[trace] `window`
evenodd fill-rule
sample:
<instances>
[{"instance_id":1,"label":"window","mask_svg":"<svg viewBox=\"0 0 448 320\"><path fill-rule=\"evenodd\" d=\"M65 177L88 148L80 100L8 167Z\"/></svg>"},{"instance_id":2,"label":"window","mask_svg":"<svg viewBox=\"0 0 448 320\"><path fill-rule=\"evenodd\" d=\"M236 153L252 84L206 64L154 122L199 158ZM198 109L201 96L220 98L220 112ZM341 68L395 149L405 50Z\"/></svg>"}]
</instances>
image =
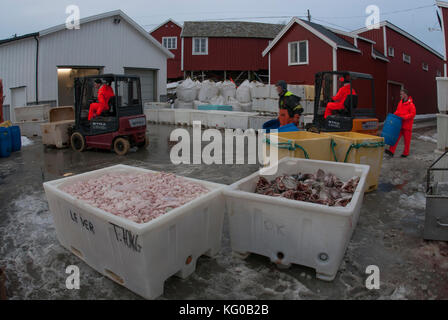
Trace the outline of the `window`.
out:
<instances>
[{"instance_id":1,"label":"window","mask_svg":"<svg viewBox=\"0 0 448 320\"><path fill-rule=\"evenodd\" d=\"M429 68L428 64L423 62L422 64L422 68L424 71L428 71L429 69Z\"/></svg>"},{"instance_id":2,"label":"window","mask_svg":"<svg viewBox=\"0 0 448 320\"><path fill-rule=\"evenodd\" d=\"M309 63L308 58L308 41L300 41L298 42L292 42L288 44L288 65L298 65L307 64Z\"/></svg>"},{"instance_id":3,"label":"window","mask_svg":"<svg viewBox=\"0 0 448 320\"><path fill-rule=\"evenodd\" d=\"M208 53L208 38L193 38L193 50L192 54L195 55L207 55Z\"/></svg>"},{"instance_id":4,"label":"window","mask_svg":"<svg viewBox=\"0 0 448 320\"><path fill-rule=\"evenodd\" d=\"M406 63L410 64L411 62L411 56L404 53L403 54L403 61Z\"/></svg>"},{"instance_id":5,"label":"window","mask_svg":"<svg viewBox=\"0 0 448 320\"><path fill-rule=\"evenodd\" d=\"M116 95L120 105L122 108L127 107L139 105L141 103L139 99L138 83L137 80L130 78L122 78L117 83L117 93Z\"/></svg>"},{"instance_id":6,"label":"window","mask_svg":"<svg viewBox=\"0 0 448 320\"><path fill-rule=\"evenodd\" d=\"M170 49L177 49L177 38L175 37L163 37L162 39L162 43L165 48Z\"/></svg>"},{"instance_id":7,"label":"window","mask_svg":"<svg viewBox=\"0 0 448 320\"><path fill-rule=\"evenodd\" d=\"M394 48L393 47L389 47L388 50L388 56L393 57L394 57Z\"/></svg>"}]
</instances>

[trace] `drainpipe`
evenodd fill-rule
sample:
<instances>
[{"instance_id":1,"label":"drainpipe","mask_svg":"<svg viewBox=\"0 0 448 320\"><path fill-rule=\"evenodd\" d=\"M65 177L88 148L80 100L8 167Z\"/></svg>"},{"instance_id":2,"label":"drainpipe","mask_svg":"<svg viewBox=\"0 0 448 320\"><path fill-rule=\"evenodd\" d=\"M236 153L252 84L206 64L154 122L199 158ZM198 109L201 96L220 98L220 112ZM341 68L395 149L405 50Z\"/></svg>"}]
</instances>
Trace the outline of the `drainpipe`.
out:
<instances>
[{"instance_id":1,"label":"drainpipe","mask_svg":"<svg viewBox=\"0 0 448 320\"><path fill-rule=\"evenodd\" d=\"M39 102L38 89L38 78L39 54L39 41L38 36L34 36L34 38L36 41L36 61L35 78L35 86L36 104L40 103Z\"/></svg>"}]
</instances>

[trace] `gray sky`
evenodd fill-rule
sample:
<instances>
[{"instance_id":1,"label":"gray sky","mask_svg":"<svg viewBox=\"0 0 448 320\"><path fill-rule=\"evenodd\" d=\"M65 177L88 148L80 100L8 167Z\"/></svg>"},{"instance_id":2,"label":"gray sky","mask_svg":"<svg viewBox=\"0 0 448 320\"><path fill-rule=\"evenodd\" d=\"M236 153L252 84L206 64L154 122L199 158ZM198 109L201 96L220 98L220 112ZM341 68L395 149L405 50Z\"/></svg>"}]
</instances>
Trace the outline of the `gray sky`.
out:
<instances>
[{"instance_id":1,"label":"gray sky","mask_svg":"<svg viewBox=\"0 0 448 320\"><path fill-rule=\"evenodd\" d=\"M435 0L343 0L339 1L329 0L239 0L132 0L79 0L1 0L0 21L0 39L8 38L15 34L19 35L39 31L65 22L67 15L65 11L66 6L72 4L79 5L81 18L113 10L120 9L132 18L146 29L150 30L170 17L180 23L184 21L222 19L278 23L288 22L292 16L305 16L308 8L311 12L312 21L343 30L348 31L364 27L366 18L365 10L368 5L377 5L381 11L380 20L388 20L415 36L435 49L442 53L444 49L443 39L441 31L428 31L429 27L440 30L436 16Z\"/></svg>"}]
</instances>

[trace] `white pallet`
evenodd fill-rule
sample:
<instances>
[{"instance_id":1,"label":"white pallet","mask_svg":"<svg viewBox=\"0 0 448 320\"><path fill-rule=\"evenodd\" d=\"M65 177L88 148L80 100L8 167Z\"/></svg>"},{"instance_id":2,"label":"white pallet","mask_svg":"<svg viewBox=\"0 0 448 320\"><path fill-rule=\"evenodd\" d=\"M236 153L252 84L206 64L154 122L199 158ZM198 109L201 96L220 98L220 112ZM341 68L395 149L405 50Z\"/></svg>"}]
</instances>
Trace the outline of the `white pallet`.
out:
<instances>
[{"instance_id":1,"label":"white pallet","mask_svg":"<svg viewBox=\"0 0 448 320\"><path fill-rule=\"evenodd\" d=\"M263 124L266 123L266 122L274 119L274 117L270 116L262 116L254 115L249 117L249 128L257 130L263 128Z\"/></svg>"},{"instance_id":2,"label":"white pallet","mask_svg":"<svg viewBox=\"0 0 448 320\"><path fill-rule=\"evenodd\" d=\"M204 254L212 256L220 250L225 203L221 193L222 185L186 178L187 180L194 181L205 186L212 191L164 215L144 224L139 224L96 208L67 194L59 189L62 185L71 184L80 180L94 178L109 172L154 172L144 169L119 165L45 183L44 187L56 229L57 236L61 244L80 258L97 271L145 298L152 299L162 295L165 280L174 275L185 278L195 271L197 258Z\"/></svg>"},{"instance_id":3,"label":"white pallet","mask_svg":"<svg viewBox=\"0 0 448 320\"><path fill-rule=\"evenodd\" d=\"M305 95L305 87L302 85L288 85L288 91L292 92L293 94L298 96L304 99Z\"/></svg>"},{"instance_id":4,"label":"white pallet","mask_svg":"<svg viewBox=\"0 0 448 320\"><path fill-rule=\"evenodd\" d=\"M314 101L304 100L306 101L301 101L301 104L304 109L303 115L304 114L314 114Z\"/></svg>"},{"instance_id":5,"label":"white pallet","mask_svg":"<svg viewBox=\"0 0 448 320\"><path fill-rule=\"evenodd\" d=\"M160 109L158 112L158 122L163 123L170 124L174 124L175 116L175 110L173 109Z\"/></svg>"},{"instance_id":6,"label":"white pallet","mask_svg":"<svg viewBox=\"0 0 448 320\"><path fill-rule=\"evenodd\" d=\"M194 121L199 121L201 122L201 126L203 126L207 127L208 125L208 111L204 111L198 110L195 112L190 114L192 126Z\"/></svg>"},{"instance_id":7,"label":"white pallet","mask_svg":"<svg viewBox=\"0 0 448 320\"><path fill-rule=\"evenodd\" d=\"M237 182L224 190L229 218L231 246L234 251L241 253L256 253L267 257L277 264L287 266L291 264L297 264L306 266L316 269L317 278L331 282L335 277L354 229L358 221L363 199L366 180L369 170L369 166L293 158L283 158L278 165L278 172L274 175L265 177L270 180L282 174L314 173L320 168L333 173L343 180L347 180L354 176L360 176L361 179L350 204L344 208L331 207L304 202L255 194L254 190L261 172L255 173L248 177ZM327 256L327 260L321 259Z\"/></svg>"},{"instance_id":8,"label":"white pallet","mask_svg":"<svg viewBox=\"0 0 448 320\"><path fill-rule=\"evenodd\" d=\"M278 99L279 97L277 90L275 85L269 85L269 93L270 93L268 98L273 99Z\"/></svg>"},{"instance_id":9,"label":"white pallet","mask_svg":"<svg viewBox=\"0 0 448 320\"><path fill-rule=\"evenodd\" d=\"M240 129L245 130L249 128L249 118L252 116L257 114L258 113L244 112L232 112L227 115L226 114L227 128L230 129Z\"/></svg>"},{"instance_id":10,"label":"white pallet","mask_svg":"<svg viewBox=\"0 0 448 320\"><path fill-rule=\"evenodd\" d=\"M196 112L197 112L197 110L189 109L175 109L174 112L174 123L177 125L191 125L192 123L191 119L192 117L191 115Z\"/></svg>"},{"instance_id":11,"label":"white pallet","mask_svg":"<svg viewBox=\"0 0 448 320\"><path fill-rule=\"evenodd\" d=\"M278 107L278 99L272 99L268 98L266 99L254 99L253 102L252 110L254 111L265 112L277 113L279 112Z\"/></svg>"},{"instance_id":12,"label":"white pallet","mask_svg":"<svg viewBox=\"0 0 448 320\"><path fill-rule=\"evenodd\" d=\"M144 111L144 113L146 117L147 121L152 122L159 122L159 118L158 115L159 109L155 109L145 108Z\"/></svg>"},{"instance_id":13,"label":"white pallet","mask_svg":"<svg viewBox=\"0 0 448 320\"><path fill-rule=\"evenodd\" d=\"M271 90L270 85L266 85L258 84L251 89L252 98L258 99L262 99L269 98L271 94Z\"/></svg>"},{"instance_id":14,"label":"white pallet","mask_svg":"<svg viewBox=\"0 0 448 320\"><path fill-rule=\"evenodd\" d=\"M157 102L147 102L145 103L144 104L144 108L145 110L149 108L150 109L164 109L169 108L171 107L170 103L164 102L165 103Z\"/></svg>"}]
</instances>

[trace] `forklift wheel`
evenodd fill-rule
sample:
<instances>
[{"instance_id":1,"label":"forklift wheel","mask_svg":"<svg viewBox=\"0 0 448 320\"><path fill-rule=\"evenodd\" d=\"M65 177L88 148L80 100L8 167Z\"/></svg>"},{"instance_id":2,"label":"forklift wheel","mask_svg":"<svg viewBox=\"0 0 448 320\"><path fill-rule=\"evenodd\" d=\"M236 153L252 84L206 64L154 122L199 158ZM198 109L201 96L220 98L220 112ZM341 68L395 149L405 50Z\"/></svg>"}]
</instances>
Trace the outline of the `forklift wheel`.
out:
<instances>
[{"instance_id":1,"label":"forklift wheel","mask_svg":"<svg viewBox=\"0 0 448 320\"><path fill-rule=\"evenodd\" d=\"M118 155L122 156L127 154L130 148L130 144L128 140L126 138L120 137L114 141L114 150Z\"/></svg>"},{"instance_id":2,"label":"forklift wheel","mask_svg":"<svg viewBox=\"0 0 448 320\"><path fill-rule=\"evenodd\" d=\"M74 132L71 136L70 141L72 148L75 151L81 152L85 150L86 149L86 145L85 140L82 134L78 132Z\"/></svg>"}]
</instances>

